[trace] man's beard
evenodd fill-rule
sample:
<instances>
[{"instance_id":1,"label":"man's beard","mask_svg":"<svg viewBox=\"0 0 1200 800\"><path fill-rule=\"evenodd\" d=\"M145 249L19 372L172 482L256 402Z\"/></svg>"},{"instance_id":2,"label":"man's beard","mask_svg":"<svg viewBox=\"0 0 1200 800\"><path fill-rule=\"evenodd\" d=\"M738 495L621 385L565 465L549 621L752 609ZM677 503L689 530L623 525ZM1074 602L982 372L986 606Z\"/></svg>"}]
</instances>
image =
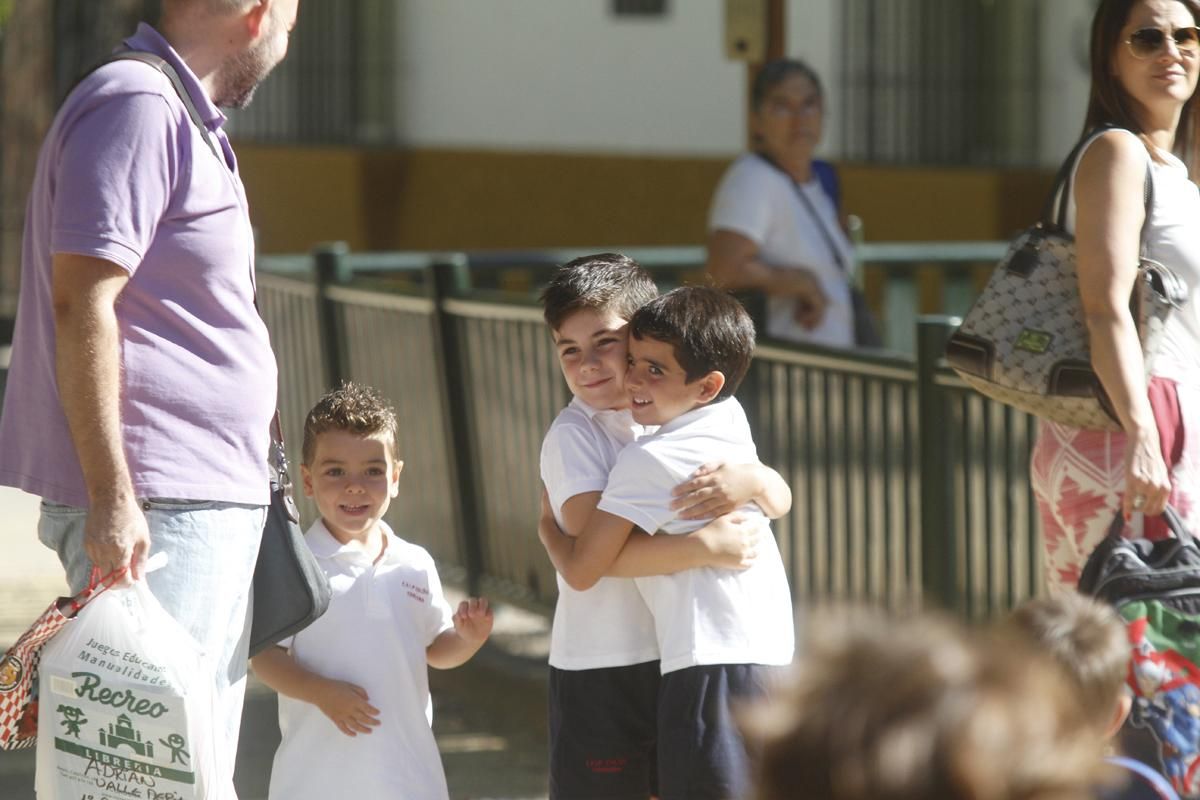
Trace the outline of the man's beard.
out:
<instances>
[{"instance_id":1,"label":"man's beard","mask_svg":"<svg viewBox=\"0 0 1200 800\"><path fill-rule=\"evenodd\" d=\"M272 47L277 37L268 34L254 48L230 58L222 67L217 91L215 92L214 103L220 107L238 109L246 107L251 101L258 86L281 60L272 51Z\"/></svg>"}]
</instances>

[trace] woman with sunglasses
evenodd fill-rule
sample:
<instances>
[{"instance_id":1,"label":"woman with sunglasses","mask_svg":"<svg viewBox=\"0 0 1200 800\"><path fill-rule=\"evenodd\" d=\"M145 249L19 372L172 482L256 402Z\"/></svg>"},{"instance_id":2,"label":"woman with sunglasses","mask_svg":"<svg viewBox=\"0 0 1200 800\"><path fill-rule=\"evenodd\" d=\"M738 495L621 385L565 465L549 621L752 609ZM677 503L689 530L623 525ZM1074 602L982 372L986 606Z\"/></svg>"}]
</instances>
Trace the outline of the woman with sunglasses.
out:
<instances>
[{"instance_id":1,"label":"woman with sunglasses","mask_svg":"<svg viewBox=\"0 0 1200 800\"><path fill-rule=\"evenodd\" d=\"M1091 45L1091 90L1084 135L1106 125L1116 126L1093 139L1076 162L1066 226L1075 235L1080 289L1090 337L1092 362L1124 430L1114 433L1081 430L1042 421L1032 457L1032 478L1043 526L1045 568L1051 588L1073 587L1086 560L1119 511L1150 539L1167 535L1159 516L1169 501L1195 532L1200 521L1200 301L1194 296L1200 284L1200 192L1188 173L1200 165L1200 106L1194 97L1200 66L1197 0L1102 0L1094 18ZM1189 301L1171 315L1148 379L1130 303L1144 233L1148 257L1173 270L1189 287ZM1146 206L1146 180L1152 179L1152 202Z\"/></svg>"},{"instance_id":2,"label":"woman with sunglasses","mask_svg":"<svg viewBox=\"0 0 1200 800\"><path fill-rule=\"evenodd\" d=\"M813 159L822 131L824 100L820 79L812 68L799 60L781 59L764 65L752 86L750 126L756 152L739 157L727 170L713 198L709 221L707 268L717 283L727 288L752 290L766 294L765 334L775 338L847 348L860 344L878 344L877 335L865 327L856 338L855 298L852 286L853 252L839 221L837 178L830 164Z\"/></svg>"}]
</instances>

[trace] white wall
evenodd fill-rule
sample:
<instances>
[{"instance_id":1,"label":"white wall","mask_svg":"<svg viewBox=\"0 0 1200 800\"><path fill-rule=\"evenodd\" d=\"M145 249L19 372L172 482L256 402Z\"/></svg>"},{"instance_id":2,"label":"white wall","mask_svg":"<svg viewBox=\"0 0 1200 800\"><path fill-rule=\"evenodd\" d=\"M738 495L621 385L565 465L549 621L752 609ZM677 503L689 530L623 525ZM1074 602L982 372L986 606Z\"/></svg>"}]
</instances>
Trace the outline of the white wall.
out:
<instances>
[{"instance_id":1,"label":"white wall","mask_svg":"<svg viewBox=\"0 0 1200 800\"><path fill-rule=\"evenodd\" d=\"M836 4L842 0L788 0L786 51L788 56L803 59L820 75L826 91L825 106L825 126L819 152L827 157L836 158L841 152L841 132L838 90L842 41Z\"/></svg>"},{"instance_id":2,"label":"white wall","mask_svg":"<svg viewBox=\"0 0 1200 800\"><path fill-rule=\"evenodd\" d=\"M414 146L562 152L637 153L668 155L730 155L745 147L746 65L724 58L724 0L669 0L665 18L613 17L610 0L400 0L397 21L398 100L395 107L401 139ZM1040 66L1045 90L1038 120L1041 164L1057 165L1079 134L1089 83L1086 67L1088 29L1096 0L1056 0L1041 4ZM788 54L806 59L823 77L828 91L823 154L837 158L841 140L838 87L842 41L838 23L838 0L788 0L786 36Z\"/></svg>"},{"instance_id":3,"label":"white wall","mask_svg":"<svg viewBox=\"0 0 1200 800\"><path fill-rule=\"evenodd\" d=\"M398 121L403 140L417 146L460 147L532 151L636 152L686 156L735 153L744 147L746 65L724 58L724 0L670 0L665 18L613 17L610 0L407 0L400 4L398 23L399 82ZM790 51L803 53L822 72L830 54L834 0L792 0L789 18Z\"/></svg>"}]
</instances>

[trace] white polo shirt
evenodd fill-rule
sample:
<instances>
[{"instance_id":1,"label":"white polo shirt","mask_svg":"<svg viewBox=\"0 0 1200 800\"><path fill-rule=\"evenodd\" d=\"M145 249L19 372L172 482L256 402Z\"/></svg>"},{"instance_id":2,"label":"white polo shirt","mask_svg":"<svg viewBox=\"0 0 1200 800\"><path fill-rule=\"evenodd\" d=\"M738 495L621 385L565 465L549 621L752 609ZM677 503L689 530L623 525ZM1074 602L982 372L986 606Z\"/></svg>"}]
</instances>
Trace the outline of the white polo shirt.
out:
<instances>
[{"instance_id":1,"label":"white polo shirt","mask_svg":"<svg viewBox=\"0 0 1200 800\"><path fill-rule=\"evenodd\" d=\"M797 187L790 178L757 155L747 154L740 157L728 168L713 197L708 222L708 231L727 230L746 236L758 246L758 257L762 262L782 269L807 268L816 276L829 301L820 325L811 330L804 329L794 318L794 300L780 296L767 296L766 332L769 336L791 341L846 348L854 347L854 320L849 277L838 264L853 265L854 257L852 247L842 231L834 205L815 177L798 188L808 200L807 206L797 195ZM836 254L830 251L830 242L838 249Z\"/></svg>"},{"instance_id":2,"label":"white polo shirt","mask_svg":"<svg viewBox=\"0 0 1200 800\"><path fill-rule=\"evenodd\" d=\"M549 663L562 671L627 666L655 660L659 657L653 619L632 578L602 578L591 588L582 592L573 589L558 575L558 597L552 627ZM629 411L596 410L576 397L555 419L545 437L541 448L540 470L557 523L562 527L562 505L570 498L586 492L603 492L618 453L644 431L634 422Z\"/></svg>"},{"instance_id":3,"label":"white polo shirt","mask_svg":"<svg viewBox=\"0 0 1200 800\"><path fill-rule=\"evenodd\" d=\"M382 723L369 734L347 737L316 706L280 695L279 722L282 738L274 759L269 789L270 800L327 800L331 798L369 798L402 797L408 800L446 800L448 792L442 764L431 728L432 706L427 674L426 649L440 633L453 628L452 612L445 599L433 560L423 548L401 540L381 521L388 544L380 561L356 543L341 545L318 519L305 538L331 582L333 597L325 614L285 644L301 666L324 677L346 681L364 688Z\"/></svg>"},{"instance_id":4,"label":"white polo shirt","mask_svg":"<svg viewBox=\"0 0 1200 800\"><path fill-rule=\"evenodd\" d=\"M757 516L768 532L755 564L744 572L706 567L668 575L634 579L654 616L663 674L695 665L744 664L786 665L791 662L794 650L794 628L791 598L782 560L767 520L757 505L751 504L741 510ZM685 413L623 449L619 455L597 508L629 520L646 531L673 534L689 533L704 526L710 520L680 520L670 507L671 489L705 463L718 459L728 463L752 463L758 460L744 411L736 399L731 398Z\"/></svg>"}]
</instances>

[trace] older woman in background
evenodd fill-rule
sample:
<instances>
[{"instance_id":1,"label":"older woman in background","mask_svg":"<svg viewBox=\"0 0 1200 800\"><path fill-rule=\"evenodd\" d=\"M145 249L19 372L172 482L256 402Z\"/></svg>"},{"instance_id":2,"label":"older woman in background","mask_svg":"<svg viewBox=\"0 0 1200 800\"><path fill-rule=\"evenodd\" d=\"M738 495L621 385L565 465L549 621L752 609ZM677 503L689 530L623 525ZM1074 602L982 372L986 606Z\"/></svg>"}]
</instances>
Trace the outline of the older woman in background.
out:
<instances>
[{"instance_id":1,"label":"older woman in background","mask_svg":"<svg viewBox=\"0 0 1200 800\"><path fill-rule=\"evenodd\" d=\"M750 124L755 150L738 158L727 170L715 194L710 212L707 269L718 283L726 288L758 291L767 295L766 335L779 339L847 348L860 344L878 344L877 335L863 329L856 337L855 297L852 287L853 251L839 221L836 177L830 165L813 159L823 129L824 97L819 77L806 63L785 58L766 64L753 82Z\"/></svg>"}]
</instances>

